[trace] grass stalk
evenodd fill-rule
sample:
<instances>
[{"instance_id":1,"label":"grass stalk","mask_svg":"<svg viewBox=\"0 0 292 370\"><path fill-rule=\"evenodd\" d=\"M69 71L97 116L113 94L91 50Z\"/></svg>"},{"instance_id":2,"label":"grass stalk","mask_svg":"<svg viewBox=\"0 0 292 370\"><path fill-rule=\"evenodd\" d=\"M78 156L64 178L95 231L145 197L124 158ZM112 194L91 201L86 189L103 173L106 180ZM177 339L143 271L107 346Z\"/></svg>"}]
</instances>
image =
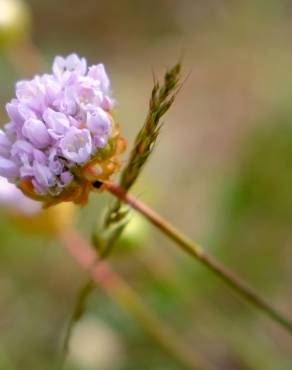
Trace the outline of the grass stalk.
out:
<instances>
[{"instance_id":1,"label":"grass stalk","mask_svg":"<svg viewBox=\"0 0 292 370\"><path fill-rule=\"evenodd\" d=\"M106 183L106 189L121 201L129 205L131 208L136 210L165 235L174 242L176 246L198 261L214 273L235 291L253 305L272 319L292 335L292 322L281 313L254 289L251 287L231 270L227 268L220 262L210 255L206 253L202 247L191 240L173 226L153 210L130 194L126 192L118 185L111 183Z\"/></svg>"}]
</instances>

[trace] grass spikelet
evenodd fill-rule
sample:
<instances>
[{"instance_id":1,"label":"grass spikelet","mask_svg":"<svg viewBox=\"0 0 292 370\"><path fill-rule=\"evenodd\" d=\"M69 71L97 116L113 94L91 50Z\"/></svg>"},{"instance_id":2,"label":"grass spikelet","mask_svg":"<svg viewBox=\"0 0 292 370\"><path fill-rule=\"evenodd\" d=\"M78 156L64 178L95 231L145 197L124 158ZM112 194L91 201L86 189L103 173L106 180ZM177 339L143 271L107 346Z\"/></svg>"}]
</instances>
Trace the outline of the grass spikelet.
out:
<instances>
[{"instance_id":1,"label":"grass spikelet","mask_svg":"<svg viewBox=\"0 0 292 370\"><path fill-rule=\"evenodd\" d=\"M161 119L163 116L169 109L173 103L181 85L180 80L181 64L178 63L165 73L163 84L161 86L158 81L154 81L154 86L152 90L149 105L149 110L145 121L136 138L126 166L122 172L120 182L120 186L127 192L134 184L151 154L153 150L162 126ZM122 209L121 211L121 201L116 201L109 209L105 218L104 226L107 228L112 224L120 221L123 216L121 216Z\"/></svg>"}]
</instances>

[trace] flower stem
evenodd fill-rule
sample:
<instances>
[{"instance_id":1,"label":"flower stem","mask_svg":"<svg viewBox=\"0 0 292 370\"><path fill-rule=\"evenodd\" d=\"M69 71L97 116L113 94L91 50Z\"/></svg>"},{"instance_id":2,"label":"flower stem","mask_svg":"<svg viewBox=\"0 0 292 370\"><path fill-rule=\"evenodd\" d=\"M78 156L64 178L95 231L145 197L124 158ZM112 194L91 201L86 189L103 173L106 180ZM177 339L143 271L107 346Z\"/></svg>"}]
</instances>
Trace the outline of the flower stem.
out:
<instances>
[{"instance_id":1,"label":"flower stem","mask_svg":"<svg viewBox=\"0 0 292 370\"><path fill-rule=\"evenodd\" d=\"M201 358L200 354L195 352L194 348L190 348L180 340L172 329L163 323L152 310L148 307L134 290L124 281L122 277L112 270L106 262L102 260L97 261L97 257L96 253L80 235L75 230L66 230L59 236L63 246L76 261L78 265L88 271L92 280L99 285L106 294L107 294L137 321L141 324L146 332L153 337L160 346L186 369L197 370L215 370L212 365Z\"/></svg>"},{"instance_id":2,"label":"flower stem","mask_svg":"<svg viewBox=\"0 0 292 370\"><path fill-rule=\"evenodd\" d=\"M227 268L220 262L210 255L206 253L202 247L191 240L164 219L152 209L125 191L118 185L111 183L106 183L106 189L118 198L140 213L169 238L175 242L177 246L207 267L208 269L212 271L240 295L271 318L285 329L292 335L292 322L275 308L271 304L244 281L239 278L234 272Z\"/></svg>"}]
</instances>

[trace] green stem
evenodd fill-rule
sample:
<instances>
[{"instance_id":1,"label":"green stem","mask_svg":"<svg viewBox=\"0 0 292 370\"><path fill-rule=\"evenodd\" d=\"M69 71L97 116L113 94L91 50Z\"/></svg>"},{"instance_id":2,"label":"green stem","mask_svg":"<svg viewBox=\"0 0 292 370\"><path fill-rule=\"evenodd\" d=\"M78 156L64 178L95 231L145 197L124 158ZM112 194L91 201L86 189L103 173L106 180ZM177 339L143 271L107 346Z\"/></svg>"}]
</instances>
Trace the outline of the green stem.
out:
<instances>
[{"instance_id":1,"label":"green stem","mask_svg":"<svg viewBox=\"0 0 292 370\"><path fill-rule=\"evenodd\" d=\"M275 308L264 298L245 282L238 277L234 272L227 268L213 257L209 255L203 250L201 246L192 241L154 211L136 198L123 190L120 186L112 183L107 183L106 186L108 191L137 211L141 214L168 237L172 240L184 251L199 261L218 276L233 289L256 307L262 311L285 329L292 335L292 322Z\"/></svg>"},{"instance_id":2,"label":"green stem","mask_svg":"<svg viewBox=\"0 0 292 370\"><path fill-rule=\"evenodd\" d=\"M149 308L135 291L127 283L123 278L110 268L106 262L97 259L97 254L85 240L74 230L65 230L59 237L63 246L75 260L79 266L87 271L93 282L97 283L106 294L107 294L137 321L151 337L153 337L160 346L186 369L195 370L214 370L215 368L209 361L203 360L200 354L196 352L195 348L191 348L187 345L178 337L176 332L159 319L156 313ZM79 310L76 311L76 316L82 312L83 307L78 304ZM60 368L62 368L64 358L63 356ZM88 286L90 290L92 286Z\"/></svg>"},{"instance_id":3,"label":"green stem","mask_svg":"<svg viewBox=\"0 0 292 370\"><path fill-rule=\"evenodd\" d=\"M87 299L91 293L95 288L95 283L91 279L84 283L78 292L75 302L73 306L73 310L66 328L63 341L62 340L62 345L59 366L59 370L63 369L65 361L69 351L69 344L75 324L79 321L83 314L86 308Z\"/></svg>"}]
</instances>

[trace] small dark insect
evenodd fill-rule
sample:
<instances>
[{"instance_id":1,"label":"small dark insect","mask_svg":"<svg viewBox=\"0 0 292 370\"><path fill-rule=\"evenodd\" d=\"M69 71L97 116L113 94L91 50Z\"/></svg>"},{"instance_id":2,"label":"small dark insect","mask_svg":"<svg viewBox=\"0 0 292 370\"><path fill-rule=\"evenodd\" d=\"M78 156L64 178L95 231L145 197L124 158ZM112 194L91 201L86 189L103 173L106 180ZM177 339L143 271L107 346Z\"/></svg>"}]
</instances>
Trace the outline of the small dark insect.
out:
<instances>
[{"instance_id":1,"label":"small dark insect","mask_svg":"<svg viewBox=\"0 0 292 370\"><path fill-rule=\"evenodd\" d=\"M94 188L99 189L100 189L103 184L103 182L96 180L98 181L93 182L92 184Z\"/></svg>"}]
</instances>

